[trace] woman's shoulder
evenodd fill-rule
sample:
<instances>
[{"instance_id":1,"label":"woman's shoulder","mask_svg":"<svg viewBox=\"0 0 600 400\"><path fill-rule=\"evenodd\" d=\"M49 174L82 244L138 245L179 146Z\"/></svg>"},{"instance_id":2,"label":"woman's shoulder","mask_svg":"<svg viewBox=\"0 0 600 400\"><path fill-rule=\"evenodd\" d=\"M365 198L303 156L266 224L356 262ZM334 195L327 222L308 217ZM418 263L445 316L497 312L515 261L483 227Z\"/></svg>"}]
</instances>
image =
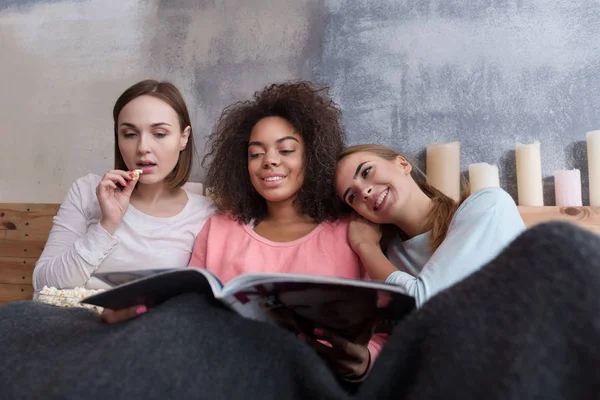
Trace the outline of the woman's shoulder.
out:
<instances>
[{"instance_id":1,"label":"woman's shoulder","mask_svg":"<svg viewBox=\"0 0 600 400\"><path fill-rule=\"evenodd\" d=\"M93 174L88 174L74 180L67 191L66 194L61 203L59 213L61 215L73 215L70 213L75 212L84 215L87 219L98 216L101 213L99 204L96 195L96 189L101 179L100 176Z\"/></svg>"},{"instance_id":2,"label":"woman's shoulder","mask_svg":"<svg viewBox=\"0 0 600 400\"><path fill-rule=\"evenodd\" d=\"M323 222L320 224L320 228L314 239L322 243L327 243L332 248L336 248L345 250L350 249L351 251L350 243L348 239L348 229L350 221L349 217L345 217L336 220Z\"/></svg>"},{"instance_id":3,"label":"woman's shoulder","mask_svg":"<svg viewBox=\"0 0 600 400\"><path fill-rule=\"evenodd\" d=\"M321 222L322 228L320 232L323 234L338 234L341 232L347 232L350 221L350 218L345 216L336 220L328 221Z\"/></svg>"},{"instance_id":4,"label":"woman's shoulder","mask_svg":"<svg viewBox=\"0 0 600 400\"><path fill-rule=\"evenodd\" d=\"M244 224L240 223L232 216L228 213L216 212L208 218L207 224L210 226L211 230L234 231L244 231Z\"/></svg>"},{"instance_id":5,"label":"woman's shoulder","mask_svg":"<svg viewBox=\"0 0 600 400\"><path fill-rule=\"evenodd\" d=\"M71 185L69 189L69 193L67 195L71 201L78 199L81 204L86 205L93 204L97 204L96 189L101 179L102 178L98 175L91 173L76 179Z\"/></svg>"},{"instance_id":6,"label":"woman's shoulder","mask_svg":"<svg viewBox=\"0 0 600 400\"><path fill-rule=\"evenodd\" d=\"M484 226L502 225L509 231L511 226L517 231L523 230L524 224L516 204L512 197L503 189L496 187L492 187L479 190L472 194L461 204L454 217L450 227L451 229L463 226L472 228L473 223Z\"/></svg>"},{"instance_id":7,"label":"woman's shoulder","mask_svg":"<svg viewBox=\"0 0 600 400\"><path fill-rule=\"evenodd\" d=\"M211 215L216 212L216 208L212 200L208 197L198 194L187 191L186 192L190 206L191 212L203 212L206 216Z\"/></svg>"},{"instance_id":8,"label":"woman's shoulder","mask_svg":"<svg viewBox=\"0 0 600 400\"><path fill-rule=\"evenodd\" d=\"M348 230L350 222L350 217L345 216L336 220L323 222L320 230L311 242L319 244L319 248L325 249L334 262L343 264L348 271L354 271L359 270L360 261L357 254L353 251L348 238Z\"/></svg>"},{"instance_id":9,"label":"woman's shoulder","mask_svg":"<svg viewBox=\"0 0 600 400\"><path fill-rule=\"evenodd\" d=\"M457 214L488 212L489 211L511 209L517 210L515 201L513 199L506 191L498 187L489 187L477 191L468 196L460 206L457 211Z\"/></svg>"},{"instance_id":10,"label":"woman's shoulder","mask_svg":"<svg viewBox=\"0 0 600 400\"><path fill-rule=\"evenodd\" d=\"M101 176L91 173L88 174L80 177L75 180L72 185L81 188L90 188L94 190L94 191L101 180Z\"/></svg>"}]
</instances>

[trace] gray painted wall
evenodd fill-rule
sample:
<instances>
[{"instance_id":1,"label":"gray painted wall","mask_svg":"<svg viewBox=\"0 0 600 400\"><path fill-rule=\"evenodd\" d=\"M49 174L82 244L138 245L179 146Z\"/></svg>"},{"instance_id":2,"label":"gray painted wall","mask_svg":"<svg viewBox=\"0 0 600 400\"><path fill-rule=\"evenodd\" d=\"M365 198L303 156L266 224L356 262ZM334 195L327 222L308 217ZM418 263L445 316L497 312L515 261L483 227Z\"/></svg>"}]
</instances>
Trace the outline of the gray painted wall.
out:
<instances>
[{"instance_id":1,"label":"gray painted wall","mask_svg":"<svg viewBox=\"0 0 600 400\"><path fill-rule=\"evenodd\" d=\"M546 203L553 204L552 176L555 169L582 168L584 202L588 202L585 133L600 126L600 2L593 0L376 0L164 0L0 1L0 88L0 201L60 202L72 180L88 172L103 173L112 163L111 107L117 96L129 85L148 76L171 80L181 88L191 109L200 157L204 148L205 138L222 108L271 82L302 78L330 84L336 101L340 102L351 143L380 142L421 158L428 142L461 140L463 169L472 162L499 163L502 185L516 198L514 143L541 140ZM198 164L192 177L198 182L204 177Z\"/></svg>"}]
</instances>

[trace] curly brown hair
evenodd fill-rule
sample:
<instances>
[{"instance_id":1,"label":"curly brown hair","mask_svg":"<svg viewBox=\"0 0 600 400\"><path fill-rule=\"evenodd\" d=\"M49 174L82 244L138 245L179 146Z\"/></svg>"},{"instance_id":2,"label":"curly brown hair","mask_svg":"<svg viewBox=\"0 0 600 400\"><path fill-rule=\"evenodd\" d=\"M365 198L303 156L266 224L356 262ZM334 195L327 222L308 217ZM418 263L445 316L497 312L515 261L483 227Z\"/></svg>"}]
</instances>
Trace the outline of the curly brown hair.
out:
<instances>
[{"instance_id":1,"label":"curly brown hair","mask_svg":"<svg viewBox=\"0 0 600 400\"><path fill-rule=\"evenodd\" d=\"M336 220L346 209L335 193L334 178L337 154L345 147L345 134L342 127L340 107L330 98L328 86L319 87L309 82L303 81L292 83L273 84L255 93L252 100L237 102L225 108L215 126L208 140L207 146L209 150L203 158L202 165L207 167L206 187L210 190L217 207L222 213L228 213L240 223L248 223L252 220L259 222L267 216L267 202L252 186L248 171L248 145L251 132L256 123L265 117L278 116L288 121L303 138L305 147L304 156L304 182L295 200L300 212L320 222Z\"/></svg>"}]
</instances>

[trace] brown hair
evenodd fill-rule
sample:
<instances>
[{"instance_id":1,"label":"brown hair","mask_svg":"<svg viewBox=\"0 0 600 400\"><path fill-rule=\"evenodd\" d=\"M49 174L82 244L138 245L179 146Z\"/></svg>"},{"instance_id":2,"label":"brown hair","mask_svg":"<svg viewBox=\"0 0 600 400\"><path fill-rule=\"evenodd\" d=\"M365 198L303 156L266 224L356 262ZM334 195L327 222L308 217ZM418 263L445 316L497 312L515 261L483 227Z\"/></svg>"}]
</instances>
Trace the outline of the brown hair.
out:
<instances>
[{"instance_id":1,"label":"brown hair","mask_svg":"<svg viewBox=\"0 0 600 400\"><path fill-rule=\"evenodd\" d=\"M437 249L446 237L450 223L455 213L459 206L469 193L468 190L464 190L465 185L463 181L463 192L460 201L457 202L434 187L427 182L426 176L420 168L405 155L385 146L376 144L362 144L348 147L339 154L337 158L338 163L344 158L354 153L365 152L373 154L383 159L391 161L400 156L409 162L412 166L411 175L414 180L422 191L432 200L432 207L428 215L428 229L431 230L430 245L433 251Z\"/></svg>"},{"instance_id":2,"label":"brown hair","mask_svg":"<svg viewBox=\"0 0 600 400\"><path fill-rule=\"evenodd\" d=\"M288 121L302 137L305 147L303 164L304 172L304 180L294 202L302 214L307 215L319 222L336 220L347 208L335 193L334 178L337 154L345 147L345 137L341 122L341 111L329 96L327 87L318 87L309 82L302 81L290 83L274 84L256 92L251 100L235 103L225 108L216 124L207 144L208 151L203 160L203 166L207 165L206 186L210 191L217 207L221 212L228 213L240 223L247 223L252 220L259 222L267 216L267 202L253 187L248 174L248 145L252 129L263 117L278 116Z\"/></svg>"},{"instance_id":3,"label":"brown hair","mask_svg":"<svg viewBox=\"0 0 600 400\"><path fill-rule=\"evenodd\" d=\"M180 92L172 83L164 81L160 82L155 80L144 80L128 88L117 100L113 109L115 148L114 146L115 162L115 169L128 170L126 166L118 146L118 117L122 109L131 101L138 97L145 95L151 96L160 99L169 105L178 114L181 133L186 127L190 126L190 133L186 147L181 151L176 165L173 170L165 179L165 184L171 188L182 187L187 181L191 173L195 148L190 118L186 104Z\"/></svg>"}]
</instances>

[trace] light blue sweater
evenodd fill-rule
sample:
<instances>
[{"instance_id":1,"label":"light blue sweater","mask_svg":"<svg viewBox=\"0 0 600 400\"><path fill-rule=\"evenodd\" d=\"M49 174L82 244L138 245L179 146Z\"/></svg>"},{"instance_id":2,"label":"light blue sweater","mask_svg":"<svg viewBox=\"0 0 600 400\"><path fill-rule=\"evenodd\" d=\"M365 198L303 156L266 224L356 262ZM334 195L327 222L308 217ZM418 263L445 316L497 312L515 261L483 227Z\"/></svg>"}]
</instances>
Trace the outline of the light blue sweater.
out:
<instances>
[{"instance_id":1,"label":"light blue sweater","mask_svg":"<svg viewBox=\"0 0 600 400\"><path fill-rule=\"evenodd\" d=\"M429 245L430 232L423 233L403 242L399 237L392 240L387 251L387 257L399 270L389 275L385 282L404 287L408 294L414 297L419 307L434 295L466 277L479 269L494 258L525 229L524 223L512 198L501 188L485 188L470 195L460 206L452 219L446 238L433 254Z\"/></svg>"}]
</instances>

